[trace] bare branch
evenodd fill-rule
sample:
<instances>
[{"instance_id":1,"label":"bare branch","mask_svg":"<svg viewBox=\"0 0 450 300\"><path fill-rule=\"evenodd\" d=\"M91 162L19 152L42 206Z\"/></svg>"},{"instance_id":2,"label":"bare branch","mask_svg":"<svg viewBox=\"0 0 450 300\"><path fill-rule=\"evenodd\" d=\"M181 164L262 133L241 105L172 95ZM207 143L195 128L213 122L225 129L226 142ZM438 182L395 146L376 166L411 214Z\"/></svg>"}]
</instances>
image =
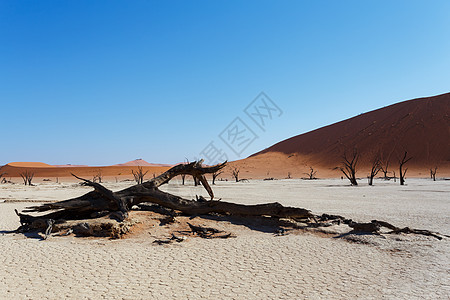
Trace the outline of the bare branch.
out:
<instances>
[{"instance_id":1,"label":"bare branch","mask_svg":"<svg viewBox=\"0 0 450 300\"><path fill-rule=\"evenodd\" d=\"M413 158L411 157L407 158L407 151L405 151L403 156L400 160L399 158L399 167L400 175L399 173L400 179L400 185L404 185L406 172L407 172L407 168L403 170L404 165L410 160Z\"/></svg>"}]
</instances>

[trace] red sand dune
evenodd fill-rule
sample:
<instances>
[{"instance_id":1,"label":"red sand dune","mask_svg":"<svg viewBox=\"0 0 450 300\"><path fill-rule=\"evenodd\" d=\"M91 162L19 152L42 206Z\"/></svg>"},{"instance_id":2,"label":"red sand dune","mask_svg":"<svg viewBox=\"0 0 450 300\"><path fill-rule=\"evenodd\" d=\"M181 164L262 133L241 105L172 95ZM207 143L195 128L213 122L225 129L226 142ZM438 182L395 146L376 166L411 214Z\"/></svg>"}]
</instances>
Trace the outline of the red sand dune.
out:
<instances>
[{"instance_id":1,"label":"red sand dune","mask_svg":"<svg viewBox=\"0 0 450 300\"><path fill-rule=\"evenodd\" d=\"M131 161L121 164L117 164L113 166L149 166L156 167L154 166L163 167L170 167L173 165L167 164L160 164L150 163L142 159L138 159Z\"/></svg>"},{"instance_id":2,"label":"red sand dune","mask_svg":"<svg viewBox=\"0 0 450 300\"><path fill-rule=\"evenodd\" d=\"M78 165L67 164L63 165L51 165L54 167L90 167L87 165Z\"/></svg>"},{"instance_id":3,"label":"red sand dune","mask_svg":"<svg viewBox=\"0 0 450 300\"><path fill-rule=\"evenodd\" d=\"M33 173L35 178L47 178L52 180L64 178L70 178L71 181L78 181L71 175L72 173L84 178L91 179L100 172L103 177L110 180L117 178L118 180L129 179L133 179L132 170L137 170L137 167L129 166L115 166L93 167L36 167L32 165L22 166L12 166L8 164L0 168L0 174L5 173L3 176L7 178L12 177L20 177L20 174L27 170ZM144 171L148 171L146 178L150 178L154 175L159 175L168 169L168 167L151 167L143 166Z\"/></svg>"},{"instance_id":4,"label":"red sand dune","mask_svg":"<svg viewBox=\"0 0 450 300\"><path fill-rule=\"evenodd\" d=\"M54 167L50 165L45 163L39 162L10 162L12 163L8 163L7 166L15 167L28 168L50 168Z\"/></svg>"},{"instance_id":5,"label":"red sand dune","mask_svg":"<svg viewBox=\"0 0 450 300\"><path fill-rule=\"evenodd\" d=\"M240 178L285 178L289 175L294 178L303 177L311 165L317 172L317 178L339 177L343 174L333 169L340 165L344 152L351 153L355 147L360 154L357 176L366 177L369 172L371 160L379 153L383 160L390 160L389 171L395 170L398 177L398 158L406 150L413 159L407 163L408 171L407 176L429 177L429 168L438 166L437 177L450 177L450 93L442 95L405 101L379 109L287 139L242 160L231 162L220 177L231 178L231 168L237 165L240 169ZM104 177L132 178L131 170L141 165L148 173L147 178L162 173L172 165L154 164L138 159L127 163L104 167L62 166L56 167L41 163L18 162L8 164L0 168L0 173L6 173L5 177L20 177L20 173L27 169L35 173L35 177L51 178L60 177L71 177L71 173L90 179L100 171Z\"/></svg>"},{"instance_id":6,"label":"red sand dune","mask_svg":"<svg viewBox=\"0 0 450 300\"><path fill-rule=\"evenodd\" d=\"M407 175L424 177L428 176L430 167L438 166L437 176L450 176L450 93L442 95L405 101L379 109L284 140L245 159L231 163L241 167L241 176L258 177L286 177L289 171L293 177L303 177L311 165L318 170L318 177L341 176L340 172L331 170L339 165L345 152L350 153L355 147L361 155L358 165L360 170L357 175L364 178L369 171L371 161L378 152L384 160L390 160L390 170L395 170L398 176L398 157L408 150L408 156L414 157L407 163L408 171Z\"/></svg>"}]
</instances>

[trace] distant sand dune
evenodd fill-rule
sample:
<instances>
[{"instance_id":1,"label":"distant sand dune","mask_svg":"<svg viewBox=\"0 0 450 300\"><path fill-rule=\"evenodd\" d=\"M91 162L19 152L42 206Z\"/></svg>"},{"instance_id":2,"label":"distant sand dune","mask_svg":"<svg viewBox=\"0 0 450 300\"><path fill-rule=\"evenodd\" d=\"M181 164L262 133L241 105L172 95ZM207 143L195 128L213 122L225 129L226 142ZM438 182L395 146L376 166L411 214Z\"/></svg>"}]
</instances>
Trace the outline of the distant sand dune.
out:
<instances>
[{"instance_id":1,"label":"distant sand dune","mask_svg":"<svg viewBox=\"0 0 450 300\"><path fill-rule=\"evenodd\" d=\"M442 95L405 101L379 109L284 140L245 159L231 163L240 167L242 176L253 175L271 177L287 176L288 172L293 176L303 176L311 166L320 171L316 174L320 177L334 177L341 176L340 172L332 170L342 162L342 155L346 152L350 154L355 147L361 155L358 165L359 172L357 176L365 178L369 171L371 162L377 153L381 154L382 159L390 159L390 166L388 170L395 171L398 177L398 158L406 150L413 159L407 164L408 170L407 176L427 177L429 173L429 168L438 166L438 176L450 176L450 93Z\"/></svg>"},{"instance_id":2,"label":"distant sand dune","mask_svg":"<svg viewBox=\"0 0 450 300\"><path fill-rule=\"evenodd\" d=\"M51 168L54 166L45 163L39 162L12 162L7 164L7 165L12 167L29 168Z\"/></svg>"}]
</instances>

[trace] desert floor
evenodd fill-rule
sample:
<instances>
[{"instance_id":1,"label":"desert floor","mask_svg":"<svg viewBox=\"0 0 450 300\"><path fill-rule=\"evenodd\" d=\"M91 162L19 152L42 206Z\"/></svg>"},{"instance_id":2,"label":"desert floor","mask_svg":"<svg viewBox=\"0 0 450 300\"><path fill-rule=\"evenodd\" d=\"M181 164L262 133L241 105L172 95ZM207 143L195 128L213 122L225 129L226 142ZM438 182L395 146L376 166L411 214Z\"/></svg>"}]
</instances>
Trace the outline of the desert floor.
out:
<instances>
[{"instance_id":1,"label":"desert floor","mask_svg":"<svg viewBox=\"0 0 450 300\"><path fill-rule=\"evenodd\" d=\"M359 243L337 238L319 236L311 233L292 233L285 236L276 236L266 228L252 226L225 221L216 223L216 227L232 231L237 238L208 240L190 237L186 242L160 246L154 244L155 232L147 232L119 240L99 238L51 237L45 241L9 232L20 226L14 208L21 210L32 202L62 200L83 194L91 189L72 183L45 182L33 187L5 184L0 185L0 299L240 299L448 299L450 294L450 239L438 240L431 237L409 235L369 236L358 237ZM262 181L257 180L246 183L218 182L213 188L217 198L238 203L252 204L276 201L286 205L306 208L317 214L324 213L339 214L359 221L384 220L399 226L433 230L450 235L450 181L432 181L424 179L407 179L407 185L377 180L372 188L364 183L355 188L338 179L306 181L291 180ZM176 180L162 188L169 192L191 198L198 194L206 195L201 187L183 186ZM104 183L109 189L118 190L129 186L132 182Z\"/></svg>"}]
</instances>

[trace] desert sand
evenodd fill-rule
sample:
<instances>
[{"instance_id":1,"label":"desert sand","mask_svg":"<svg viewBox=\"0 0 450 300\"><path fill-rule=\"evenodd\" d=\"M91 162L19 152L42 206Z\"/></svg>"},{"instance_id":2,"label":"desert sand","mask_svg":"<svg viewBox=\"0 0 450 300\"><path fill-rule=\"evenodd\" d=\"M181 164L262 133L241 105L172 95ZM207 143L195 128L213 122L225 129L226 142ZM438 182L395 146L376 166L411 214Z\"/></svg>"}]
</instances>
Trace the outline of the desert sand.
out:
<instances>
[{"instance_id":1,"label":"desert sand","mask_svg":"<svg viewBox=\"0 0 450 300\"><path fill-rule=\"evenodd\" d=\"M335 168L342 164L342 157L345 153L349 156L355 148L360 155L357 166L357 177L366 178L370 172L372 162L378 155L383 162L383 168L388 161L388 176L399 175L398 162L406 150L411 159L405 166L408 170L406 177L429 178L430 168L438 168L437 177L450 177L450 93L436 96L405 101L372 111L302 134L284 140L244 159L230 162L222 177L231 178L231 168L236 167L240 169L241 178L260 179L273 177L277 179L305 177L312 166L320 178L340 178L343 174ZM101 172L105 178L121 180L133 178L131 171L141 165L149 176L158 175L167 170L172 165L149 163L141 159L104 167L62 166L53 166L37 162L22 162L10 163L0 168L0 174L11 178L20 177L20 173L27 170L34 173L36 178L58 180L71 177L71 173L90 178Z\"/></svg>"},{"instance_id":2,"label":"desert sand","mask_svg":"<svg viewBox=\"0 0 450 300\"><path fill-rule=\"evenodd\" d=\"M8 232L20 226L14 211L32 205L31 201L54 201L82 195L91 189L72 183L45 182L33 187L7 184L0 185L1 201L0 206L0 249L1 253L0 276L0 298L11 299L270 299L447 299L450 294L450 239L438 240L431 237L409 235L387 236L358 236L359 243L351 243L344 239L320 236L310 233L291 233L285 236L276 236L267 228L223 221L214 223L217 228L233 232L237 238L210 240L190 237L186 242L160 246L152 243L163 232L159 226L119 240L101 238L51 237L45 241ZM376 218L398 225L439 231L444 234L450 234L450 182L442 180L407 179L407 186L400 186L396 183L377 179L372 187L363 184L354 188L339 179L307 181L295 179L270 181L252 180L248 183L219 181L213 188L217 197L227 201L248 204L278 201L283 204L311 209L313 213L336 213L361 221L369 221ZM203 188L190 185L182 186L179 180L173 180L163 190L193 199L197 193L206 196ZM116 190L124 188L131 182L105 182L106 187Z\"/></svg>"},{"instance_id":3,"label":"desert sand","mask_svg":"<svg viewBox=\"0 0 450 300\"><path fill-rule=\"evenodd\" d=\"M372 111L302 134L289 138L252 155L248 158L235 162L239 166L243 165L247 170L252 171L270 164L270 168L266 166L266 172L280 170L292 173L302 169L306 172L309 166L319 169L322 177L339 177L340 173L331 171L339 165L345 152L350 155L355 148L360 154L358 165L361 170L359 176L365 177L369 171L373 159L378 155L385 161L390 161L389 171L396 171L398 177L398 160L406 150L412 159L408 164L408 172L410 176L421 177L429 173L429 168L438 167L442 176L450 176L450 93L432 97L422 98L405 101ZM273 168L278 164L281 168Z\"/></svg>"},{"instance_id":4,"label":"desert sand","mask_svg":"<svg viewBox=\"0 0 450 300\"><path fill-rule=\"evenodd\" d=\"M124 165L102 166L87 166L83 167L67 165L69 166L52 166L44 163L36 162L29 163L27 162L17 162L15 163L9 163L0 168L0 174L5 174L2 176L13 182L17 182L18 183L22 181L20 174L26 171L30 172L34 174L33 182L41 182L45 180L58 181L74 181L74 178L71 174L91 179L95 176L100 173L105 180L119 180L133 179L132 170L136 171L139 165ZM159 175L170 168L167 166L142 166L144 172L147 172L147 177L151 177Z\"/></svg>"}]
</instances>

